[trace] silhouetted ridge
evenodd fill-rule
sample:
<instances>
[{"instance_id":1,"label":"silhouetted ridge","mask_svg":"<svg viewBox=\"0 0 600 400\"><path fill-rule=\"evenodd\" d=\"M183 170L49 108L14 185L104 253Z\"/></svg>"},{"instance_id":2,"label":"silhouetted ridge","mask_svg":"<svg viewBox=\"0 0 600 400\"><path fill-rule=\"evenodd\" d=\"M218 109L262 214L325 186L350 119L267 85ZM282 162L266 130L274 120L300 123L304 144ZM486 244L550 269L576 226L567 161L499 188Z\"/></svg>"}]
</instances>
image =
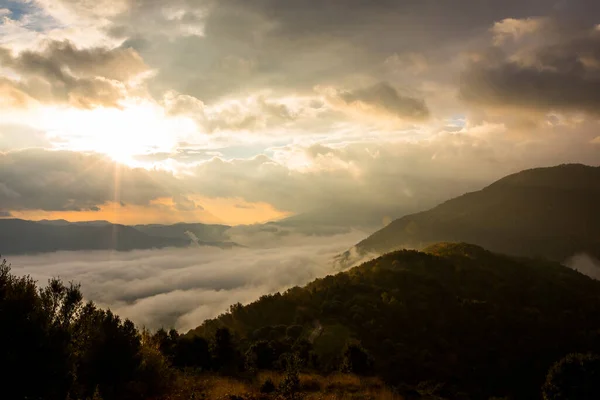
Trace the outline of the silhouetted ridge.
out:
<instances>
[{"instance_id":1,"label":"silhouetted ridge","mask_svg":"<svg viewBox=\"0 0 600 400\"><path fill-rule=\"evenodd\" d=\"M490 250L514 255L544 257L562 262L576 253L585 252L600 258L600 171L600 167L592 167L576 164L569 164L555 167L526 170L503 178L480 191L469 193L447 201L432 209L400 218L359 243L356 248L361 253L376 252L381 253L400 248L423 248L430 244L445 241L474 243Z\"/></svg>"}]
</instances>

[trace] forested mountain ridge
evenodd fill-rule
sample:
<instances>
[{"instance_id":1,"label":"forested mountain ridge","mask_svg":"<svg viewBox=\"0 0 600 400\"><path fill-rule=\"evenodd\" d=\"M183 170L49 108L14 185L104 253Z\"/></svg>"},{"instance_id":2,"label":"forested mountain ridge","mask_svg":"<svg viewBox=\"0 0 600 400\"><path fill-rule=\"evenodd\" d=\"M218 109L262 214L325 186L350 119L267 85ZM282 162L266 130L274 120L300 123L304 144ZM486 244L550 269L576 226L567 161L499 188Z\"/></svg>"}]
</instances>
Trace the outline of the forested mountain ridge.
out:
<instances>
[{"instance_id":1,"label":"forested mountain ridge","mask_svg":"<svg viewBox=\"0 0 600 400\"><path fill-rule=\"evenodd\" d=\"M455 393L466 392L473 398L486 399L491 396L509 396L526 399L537 398L546 373L553 362L571 352L600 351L600 283L554 262L511 257L495 254L474 245L444 243L427 248L425 252L406 250L390 253L342 273L316 280L303 288L293 288L282 294L268 295L246 306L234 305L229 312L191 331L190 335L209 336L222 327L230 328L244 344L263 340L272 342L274 347L292 332L311 339L315 362L322 371L336 369L346 343L359 342L374 358L374 372L393 384L407 382L411 384L426 380L445 383Z\"/></svg>"},{"instance_id":2,"label":"forested mountain ridge","mask_svg":"<svg viewBox=\"0 0 600 400\"><path fill-rule=\"evenodd\" d=\"M496 252L521 256L542 257L561 262L582 251L600 259L600 172L600 168L576 164L568 164L554 167L526 170L503 178L479 191L468 193L445 202L427 211L408 215L394 221L356 245L359 254L372 253L383 253L402 248L423 248L430 244L442 241L462 241L479 245Z\"/></svg>"}]
</instances>

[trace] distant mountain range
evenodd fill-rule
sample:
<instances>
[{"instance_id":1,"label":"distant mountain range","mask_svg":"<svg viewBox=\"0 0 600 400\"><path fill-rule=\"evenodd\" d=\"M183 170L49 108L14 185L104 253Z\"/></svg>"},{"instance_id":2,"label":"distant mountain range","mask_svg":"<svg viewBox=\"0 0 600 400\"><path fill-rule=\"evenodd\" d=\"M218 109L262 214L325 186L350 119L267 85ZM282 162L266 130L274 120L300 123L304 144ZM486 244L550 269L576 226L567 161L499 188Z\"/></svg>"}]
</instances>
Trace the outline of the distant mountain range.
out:
<instances>
[{"instance_id":1,"label":"distant mountain range","mask_svg":"<svg viewBox=\"0 0 600 400\"><path fill-rule=\"evenodd\" d=\"M0 255L15 254L40 253L64 250L72 251L79 250L116 250L120 251L172 247L187 247L191 245L204 246L214 246L222 248L229 248L239 246L235 243L228 241L224 233L229 227L224 225L185 224L165 225L152 225L126 226L105 221L71 222L63 220L53 220L31 221L16 219L0 219Z\"/></svg>"},{"instance_id":2,"label":"distant mountain range","mask_svg":"<svg viewBox=\"0 0 600 400\"><path fill-rule=\"evenodd\" d=\"M356 245L356 250L359 255L370 253L383 253L402 248L413 248L420 249L430 244L442 241L467 242L479 245L493 251L520 256L542 257L562 262L569 257L582 252L600 258L600 167L593 167L577 164L569 164L554 167L530 169L503 178L479 191L468 193L445 202L429 210L405 216L394 221ZM344 255L351 259L351 251Z\"/></svg>"},{"instance_id":3,"label":"distant mountain range","mask_svg":"<svg viewBox=\"0 0 600 400\"><path fill-rule=\"evenodd\" d=\"M354 249L343 254L339 261L345 266L366 255L379 254L403 248L421 249L433 243L444 241L473 243L494 251L519 256L542 257L561 262L577 253L585 253L600 259L600 168L574 164L527 170L503 178L479 191L468 193L445 202L427 211L410 214L397 219L357 244ZM193 245L229 248L242 244L251 245L259 240L259 245L295 234L327 236L349 232L351 227L365 227L368 221L376 220L375 216L355 218L349 209L322 210L293 216L280 221L236 227L214 224L189 223L125 226L104 221L70 222L63 220L44 220L35 222L15 219L0 219L0 254L40 253L61 250L85 250L104 249L125 250L188 246ZM337 222L346 214L349 224L341 225Z\"/></svg>"}]
</instances>

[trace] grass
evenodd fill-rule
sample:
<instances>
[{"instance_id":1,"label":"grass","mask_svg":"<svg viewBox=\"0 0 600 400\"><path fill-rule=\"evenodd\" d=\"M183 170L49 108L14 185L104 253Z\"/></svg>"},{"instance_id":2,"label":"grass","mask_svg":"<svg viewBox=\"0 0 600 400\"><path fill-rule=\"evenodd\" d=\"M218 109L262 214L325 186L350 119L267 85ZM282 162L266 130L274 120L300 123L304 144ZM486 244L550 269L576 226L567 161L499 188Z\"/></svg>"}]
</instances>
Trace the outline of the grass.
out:
<instances>
[{"instance_id":1,"label":"grass","mask_svg":"<svg viewBox=\"0 0 600 400\"><path fill-rule=\"evenodd\" d=\"M178 378L177 389L167 400L286 400L277 393L265 394L260 392L260 387L269 378L277 387L284 378L283 374L276 372L261 372L254 379L246 381L238 379L208 374L183 374ZM334 374L326 376L302 373L300 377L300 391L295 399L312 400L402 400L402 397L392 392L377 378L366 378L348 374Z\"/></svg>"}]
</instances>

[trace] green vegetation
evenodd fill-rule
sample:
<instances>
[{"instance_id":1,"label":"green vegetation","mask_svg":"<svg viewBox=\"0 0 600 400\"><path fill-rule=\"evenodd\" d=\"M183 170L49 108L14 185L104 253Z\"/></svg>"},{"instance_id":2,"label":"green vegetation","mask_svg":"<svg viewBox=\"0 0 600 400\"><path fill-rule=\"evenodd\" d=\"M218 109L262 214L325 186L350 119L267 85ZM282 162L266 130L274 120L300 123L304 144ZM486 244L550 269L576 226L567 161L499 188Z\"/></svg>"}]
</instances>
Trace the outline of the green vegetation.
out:
<instances>
[{"instance_id":1,"label":"green vegetation","mask_svg":"<svg viewBox=\"0 0 600 400\"><path fill-rule=\"evenodd\" d=\"M0 265L0 320L2 324L0 358L5 367L2 390L3 398L56 400L219 399L237 400L260 399L482 399L499 398L522 399L596 399L600 390L598 357L590 354L600 354L600 283L556 263L496 255L474 245L441 243L421 252L405 250L391 253L337 275L319 279L302 288L266 296L248 305L234 304L229 311L183 336L174 330L151 333L137 330L133 323L83 301L79 286L54 279L41 289L28 277L16 278L4 262Z\"/></svg>"},{"instance_id":2,"label":"green vegetation","mask_svg":"<svg viewBox=\"0 0 600 400\"><path fill-rule=\"evenodd\" d=\"M381 253L403 248L413 248L420 249L431 244L444 241L473 243L490 250L506 254L531 257L542 257L561 262L578 253L585 252L600 259L600 167L571 164L547 168L540 168L523 171L506 177L479 191L465 194L445 202L430 210L406 216L396 220L356 245L360 253L376 252ZM346 253L345 258L351 258L350 253Z\"/></svg>"}]
</instances>

